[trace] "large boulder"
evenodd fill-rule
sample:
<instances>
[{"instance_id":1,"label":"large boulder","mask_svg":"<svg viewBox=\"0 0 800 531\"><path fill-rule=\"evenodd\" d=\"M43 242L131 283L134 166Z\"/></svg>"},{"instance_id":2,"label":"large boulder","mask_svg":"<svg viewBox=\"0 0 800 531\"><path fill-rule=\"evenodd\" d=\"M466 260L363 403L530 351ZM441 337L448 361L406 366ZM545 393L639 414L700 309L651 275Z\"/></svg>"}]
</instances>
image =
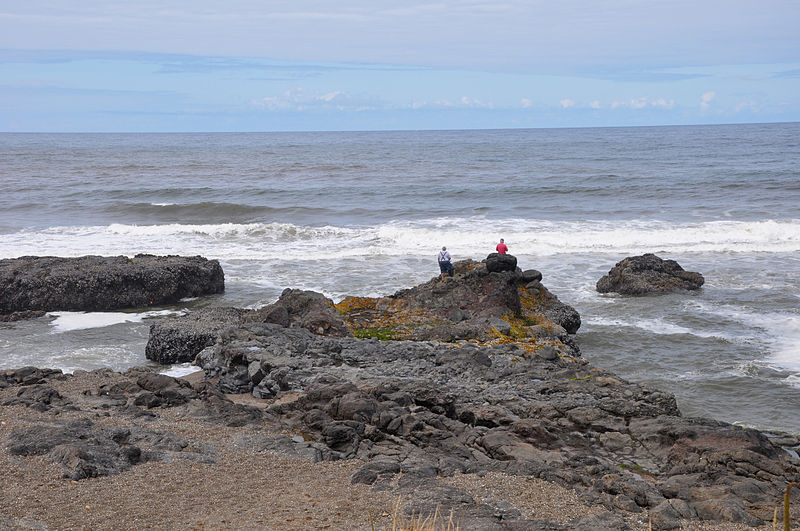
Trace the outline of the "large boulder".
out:
<instances>
[{"instance_id":1,"label":"large boulder","mask_svg":"<svg viewBox=\"0 0 800 531\"><path fill-rule=\"evenodd\" d=\"M486 267L489 272L515 271L517 266L517 258L510 254L490 253L486 259Z\"/></svg>"},{"instance_id":2,"label":"large boulder","mask_svg":"<svg viewBox=\"0 0 800 531\"><path fill-rule=\"evenodd\" d=\"M285 326L304 328L316 334L337 337L343 337L352 336L352 333L339 313L335 308L332 301L320 293L310 291L286 288L282 293L278 301L255 311L245 316L245 321L278 324Z\"/></svg>"},{"instance_id":3,"label":"large boulder","mask_svg":"<svg viewBox=\"0 0 800 531\"><path fill-rule=\"evenodd\" d=\"M246 310L228 307L199 309L186 315L175 316L161 320L150 326L149 338L145 350L146 358L161 364L192 362L203 349L216 343L224 331L232 327L238 327Z\"/></svg>"},{"instance_id":4,"label":"large boulder","mask_svg":"<svg viewBox=\"0 0 800 531\"><path fill-rule=\"evenodd\" d=\"M597 291L601 293L615 292L624 295L642 295L699 289L704 284L704 278L700 273L685 271L675 260L664 260L653 254L649 253L639 256L629 257L619 262L604 276L596 284Z\"/></svg>"},{"instance_id":5,"label":"large boulder","mask_svg":"<svg viewBox=\"0 0 800 531\"><path fill-rule=\"evenodd\" d=\"M132 258L121 256L112 257L88 256L73 258L45 257L26 257L0 260L0 314L34 311L104 311L174 303L184 298L224 292L224 274L218 262L201 257L159 256L139 254Z\"/></svg>"}]
</instances>

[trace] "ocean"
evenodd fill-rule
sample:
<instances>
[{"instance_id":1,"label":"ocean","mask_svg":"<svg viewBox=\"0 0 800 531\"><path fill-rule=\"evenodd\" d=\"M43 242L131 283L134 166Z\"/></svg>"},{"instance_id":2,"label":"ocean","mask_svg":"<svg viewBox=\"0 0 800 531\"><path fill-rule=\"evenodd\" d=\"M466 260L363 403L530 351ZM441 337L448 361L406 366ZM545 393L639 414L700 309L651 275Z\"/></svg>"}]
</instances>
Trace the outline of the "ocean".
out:
<instances>
[{"instance_id":1,"label":"ocean","mask_svg":"<svg viewBox=\"0 0 800 531\"><path fill-rule=\"evenodd\" d=\"M286 287L319 291L336 301L348 295L380 296L424 282L437 275L436 252L445 244L455 259L482 260L503 237L522 269L539 269L550 291L580 312L583 323L575 338L588 362L675 394L684 416L702 416L758 428L800 433L800 201L800 123L751 125L518 130L208 134L0 134L0 259L40 254L58 256L159 254L198 255L219 260L226 274L226 293L147 310L95 313L55 312L34 320L0 324L0 369L31 365L72 371L150 365L143 355L150 325L161 316L212 305L257 307L273 302ZM635 298L598 294L593 286L619 259L648 252L678 261L685 269L702 273L707 283L697 292Z\"/></svg>"}]
</instances>

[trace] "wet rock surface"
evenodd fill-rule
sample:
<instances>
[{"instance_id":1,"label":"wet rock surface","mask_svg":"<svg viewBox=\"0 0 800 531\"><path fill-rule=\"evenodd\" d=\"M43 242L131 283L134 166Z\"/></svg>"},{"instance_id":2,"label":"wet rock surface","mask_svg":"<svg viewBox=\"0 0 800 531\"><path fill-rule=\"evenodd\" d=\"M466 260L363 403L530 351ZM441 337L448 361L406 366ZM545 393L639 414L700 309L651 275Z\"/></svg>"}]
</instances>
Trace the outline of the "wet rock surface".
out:
<instances>
[{"instance_id":1,"label":"wet rock surface","mask_svg":"<svg viewBox=\"0 0 800 531\"><path fill-rule=\"evenodd\" d=\"M704 278L700 273L685 271L675 260L664 260L653 254L646 254L639 256L629 257L619 262L604 276L596 284L596 290L601 293L607 293L614 292L623 295L643 295L691 290L698 290L704 283Z\"/></svg>"},{"instance_id":2,"label":"wet rock surface","mask_svg":"<svg viewBox=\"0 0 800 531\"><path fill-rule=\"evenodd\" d=\"M88 256L73 258L45 257L26 257L0 260L0 314L13 316L8 319L34 317L45 311L103 311L174 303L183 298L218 293L224 291L224 274L218 262L200 257L137 255L132 258L122 256L112 257Z\"/></svg>"}]
</instances>

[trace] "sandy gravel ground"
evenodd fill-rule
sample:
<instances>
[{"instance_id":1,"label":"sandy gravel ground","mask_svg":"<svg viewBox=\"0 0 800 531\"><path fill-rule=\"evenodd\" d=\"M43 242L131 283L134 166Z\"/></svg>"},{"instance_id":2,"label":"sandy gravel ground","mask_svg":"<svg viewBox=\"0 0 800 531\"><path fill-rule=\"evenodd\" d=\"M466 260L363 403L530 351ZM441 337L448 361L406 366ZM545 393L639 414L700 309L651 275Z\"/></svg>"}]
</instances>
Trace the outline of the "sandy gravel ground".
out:
<instances>
[{"instance_id":1,"label":"sandy gravel ground","mask_svg":"<svg viewBox=\"0 0 800 531\"><path fill-rule=\"evenodd\" d=\"M147 420L98 416L91 419L98 424L129 426L135 422L151 429L168 431L208 446L213 450L215 463L208 464L182 460L141 464L119 475L76 481L61 479L62 466L48 463L45 457L19 457L10 455L5 448L7 433L38 417L52 418L52 414L36 412L22 406L0 406L0 529L176 529L199 530L252 529L398 529L394 515L403 501L390 492L373 490L371 486L350 484L350 476L363 464L357 461L315 463L235 446L237 431L253 429L212 426L198 421L175 418L168 409L158 410L159 419ZM565 525L576 517L602 510L584 505L572 491L538 479L497 474L483 476L461 475L439 480L469 491L478 501L490 500L507 502L530 518L549 518ZM97 386L94 374L51 384L63 394ZM699 525L695 522L683 528L698 530L744 530L753 528L733 524ZM633 529L648 529L646 512L628 518ZM16 395L16 389L0 390L0 399ZM761 528L765 531L773 528L770 524Z\"/></svg>"}]
</instances>

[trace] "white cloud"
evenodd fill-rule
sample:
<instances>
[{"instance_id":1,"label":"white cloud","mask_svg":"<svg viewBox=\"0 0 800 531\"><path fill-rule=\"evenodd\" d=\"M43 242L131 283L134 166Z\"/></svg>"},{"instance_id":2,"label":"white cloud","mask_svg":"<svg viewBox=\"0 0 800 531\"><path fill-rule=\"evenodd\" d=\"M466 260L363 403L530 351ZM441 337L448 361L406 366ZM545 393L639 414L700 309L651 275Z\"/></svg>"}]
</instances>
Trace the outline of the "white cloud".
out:
<instances>
[{"instance_id":1,"label":"white cloud","mask_svg":"<svg viewBox=\"0 0 800 531\"><path fill-rule=\"evenodd\" d=\"M646 107L647 105L647 98L642 97L640 98L630 100L629 104L631 108L636 109L641 109Z\"/></svg>"},{"instance_id":2,"label":"white cloud","mask_svg":"<svg viewBox=\"0 0 800 531\"><path fill-rule=\"evenodd\" d=\"M711 101L713 101L716 95L715 91L710 91L703 94L702 93L700 107L701 105L701 110L705 112L709 109Z\"/></svg>"},{"instance_id":3,"label":"white cloud","mask_svg":"<svg viewBox=\"0 0 800 531\"><path fill-rule=\"evenodd\" d=\"M601 105L599 101L597 100L595 100L591 102L590 101L589 105L591 108L596 109L600 109L601 107Z\"/></svg>"},{"instance_id":4,"label":"white cloud","mask_svg":"<svg viewBox=\"0 0 800 531\"><path fill-rule=\"evenodd\" d=\"M675 101L662 98L652 100L646 97L638 97L640 98L635 98L625 101L616 101L611 104L611 108L614 109L620 108L643 109L649 107L655 107L659 108L670 109L675 106Z\"/></svg>"},{"instance_id":5,"label":"white cloud","mask_svg":"<svg viewBox=\"0 0 800 531\"><path fill-rule=\"evenodd\" d=\"M485 102L479 99L463 96L457 99L440 99L432 102L424 101L415 101L411 104L406 106L414 109L433 108L461 108L484 109L494 109L495 106L493 102Z\"/></svg>"},{"instance_id":6,"label":"white cloud","mask_svg":"<svg viewBox=\"0 0 800 531\"><path fill-rule=\"evenodd\" d=\"M665 108L669 109L673 108L675 104L674 100L667 100L663 98L659 98L658 100L653 101L650 103L652 106Z\"/></svg>"},{"instance_id":7,"label":"white cloud","mask_svg":"<svg viewBox=\"0 0 800 531\"><path fill-rule=\"evenodd\" d=\"M534 104L533 100L526 98L522 98L521 100L521 104L523 108L529 108L533 106Z\"/></svg>"},{"instance_id":8,"label":"white cloud","mask_svg":"<svg viewBox=\"0 0 800 531\"><path fill-rule=\"evenodd\" d=\"M460 103L463 106L474 108L494 108L494 104L491 102L484 102L478 99L470 98L466 96L462 96Z\"/></svg>"},{"instance_id":9,"label":"white cloud","mask_svg":"<svg viewBox=\"0 0 800 531\"><path fill-rule=\"evenodd\" d=\"M575 106L575 101L572 100L572 99L566 98L559 101L563 109L569 108Z\"/></svg>"},{"instance_id":10,"label":"white cloud","mask_svg":"<svg viewBox=\"0 0 800 531\"><path fill-rule=\"evenodd\" d=\"M367 98L358 98L341 91L333 91L324 93L310 92L301 87L288 90L279 96L268 96L251 102L255 107L271 111L304 111L314 109L343 110L368 110L376 108L375 101Z\"/></svg>"}]
</instances>

